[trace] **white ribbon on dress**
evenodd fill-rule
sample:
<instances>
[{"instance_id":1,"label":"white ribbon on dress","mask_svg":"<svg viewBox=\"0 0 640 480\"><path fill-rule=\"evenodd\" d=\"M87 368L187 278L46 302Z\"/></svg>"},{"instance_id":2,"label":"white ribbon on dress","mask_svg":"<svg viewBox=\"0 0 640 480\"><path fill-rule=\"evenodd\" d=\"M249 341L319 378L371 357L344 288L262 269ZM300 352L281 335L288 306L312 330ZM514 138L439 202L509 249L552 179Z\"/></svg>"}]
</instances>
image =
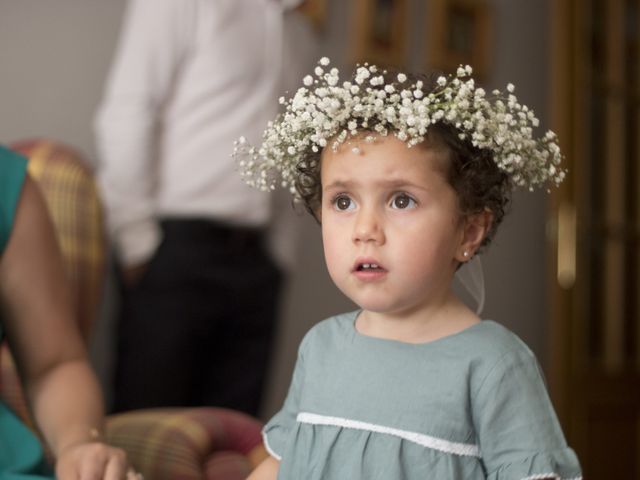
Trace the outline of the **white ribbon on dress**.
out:
<instances>
[{"instance_id":1,"label":"white ribbon on dress","mask_svg":"<svg viewBox=\"0 0 640 480\"><path fill-rule=\"evenodd\" d=\"M476 303L476 314L480 315L484 307L485 301L485 284L482 264L479 256L477 255L470 260L463 264L456 272L455 277L457 280L465 289Z\"/></svg>"}]
</instances>

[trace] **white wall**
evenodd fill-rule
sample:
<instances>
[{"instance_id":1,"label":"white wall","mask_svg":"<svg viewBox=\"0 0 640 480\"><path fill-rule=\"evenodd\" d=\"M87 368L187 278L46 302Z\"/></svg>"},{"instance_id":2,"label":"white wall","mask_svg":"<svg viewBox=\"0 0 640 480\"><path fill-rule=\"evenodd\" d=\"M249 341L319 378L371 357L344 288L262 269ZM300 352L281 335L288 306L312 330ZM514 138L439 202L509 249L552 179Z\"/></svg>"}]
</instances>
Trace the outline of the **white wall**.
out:
<instances>
[{"instance_id":1,"label":"white wall","mask_svg":"<svg viewBox=\"0 0 640 480\"><path fill-rule=\"evenodd\" d=\"M2 114L0 121L0 141L4 142L20 138L45 135L64 140L93 157L93 142L91 132L91 120L99 98L117 36L124 0L0 0L0 107Z\"/></svg>"},{"instance_id":2,"label":"white wall","mask_svg":"<svg viewBox=\"0 0 640 480\"><path fill-rule=\"evenodd\" d=\"M90 157L95 158L91 123L116 41L125 0L0 0L0 143L33 136L50 136L80 148ZM500 321L521 335L541 357L544 350L544 330L546 307L544 279L545 253L544 249L545 197L541 194L516 195L512 211L484 259L487 290L485 317ZM332 314L353 308L332 285L324 267L318 226L309 217L301 217L304 227L299 265L289 282L289 288L283 300L283 314L264 416L268 416L277 409L286 393L298 342L311 325ZM526 0L492 0L495 18L493 66L487 84L491 87L504 87L509 80L517 85L519 98L534 108L544 122L547 93L547 41L542 32L547 30L547 2ZM330 20L322 41L321 53L332 57L338 65L346 65L348 57L342 46L347 44L350 32L349 3L343 0L328 0ZM424 68L426 60L425 46L426 2L419 0L410 2L412 24L409 62L412 69ZM110 303L105 309L93 350L94 358L103 377L109 373L111 317L112 307Z\"/></svg>"}]
</instances>

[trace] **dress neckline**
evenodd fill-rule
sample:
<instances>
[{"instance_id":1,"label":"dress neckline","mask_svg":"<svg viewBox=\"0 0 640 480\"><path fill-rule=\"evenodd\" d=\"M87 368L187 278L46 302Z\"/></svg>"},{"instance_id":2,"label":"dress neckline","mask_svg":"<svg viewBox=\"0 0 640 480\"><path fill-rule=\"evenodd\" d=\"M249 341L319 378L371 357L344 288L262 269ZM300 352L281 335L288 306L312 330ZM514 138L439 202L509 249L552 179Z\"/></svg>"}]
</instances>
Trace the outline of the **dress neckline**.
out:
<instances>
[{"instance_id":1,"label":"dress neckline","mask_svg":"<svg viewBox=\"0 0 640 480\"><path fill-rule=\"evenodd\" d=\"M362 312L362 308L350 313L351 317L348 322L348 324L354 338L360 341L384 344L404 346L412 348L428 347L437 345L451 341L467 335L489 324L495 323L494 321L481 319L480 321L457 332L432 340L425 342L414 343L398 340L372 336L364 334L358 331L355 324L358 317Z\"/></svg>"}]
</instances>

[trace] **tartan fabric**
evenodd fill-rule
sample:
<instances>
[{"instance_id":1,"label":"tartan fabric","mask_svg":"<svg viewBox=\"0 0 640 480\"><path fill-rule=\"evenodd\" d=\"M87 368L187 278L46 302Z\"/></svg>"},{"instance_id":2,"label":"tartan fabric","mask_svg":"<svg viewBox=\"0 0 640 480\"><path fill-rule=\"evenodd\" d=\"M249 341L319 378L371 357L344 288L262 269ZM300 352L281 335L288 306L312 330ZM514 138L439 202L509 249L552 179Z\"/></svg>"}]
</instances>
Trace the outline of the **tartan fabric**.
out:
<instances>
[{"instance_id":1,"label":"tartan fabric","mask_svg":"<svg viewBox=\"0 0 640 480\"><path fill-rule=\"evenodd\" d=\"M245 479L254 466L267 456L262 446L261 423L244 413L220 408L200 407L185 409L154 409L134 411L110 416L107 422L106 434L109 442L126 450L132 463L147 479L160 480L193 480L197 479L218 480Z\"/></svg>"},{"instance_id":2,"label":"tartan fabric","mask_svg":"<svg viewBox=\"0 0 640 480\"><path fill-rule=\"evenodd\" d=\"M204 467L205 477L208 480L244 480L249 474L253 467L248 464L246 456L230 451L222 451L212 454Z\"/></svg>"}]
</instances>

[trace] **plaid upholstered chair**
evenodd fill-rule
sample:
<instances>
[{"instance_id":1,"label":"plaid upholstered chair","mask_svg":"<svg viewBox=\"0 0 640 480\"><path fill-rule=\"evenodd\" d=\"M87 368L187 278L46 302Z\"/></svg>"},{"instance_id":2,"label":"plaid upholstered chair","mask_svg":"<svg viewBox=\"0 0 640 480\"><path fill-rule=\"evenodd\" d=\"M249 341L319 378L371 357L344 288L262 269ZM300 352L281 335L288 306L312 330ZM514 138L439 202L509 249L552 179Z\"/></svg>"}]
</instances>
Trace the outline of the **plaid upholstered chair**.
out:
<instances>
[{"instance_id":1,"label":"plaid upholstered chair","mask_svg":"<svg viewBox=\"0 0 640 480\"><path fill-rule=\"evenodd\" d=\"M260 431L261 425L258 421L244 414L230 410L202 407L140 410L111 416L107 419L106 434L109 442L126 450L133 465L149 480L179 480L204 479L227 480L244 479L253 467L265 457ZM88 341L101 297L105 268L105 255L106 249L101 207L92 173L76 150L49 140L33 140L13 144L12 148L29 158L28 171L39 184L49 208L76 299L76 313L84 339ZM28 424L32 425L11 356L6 344L0 345L0 395Z\"/></svg>"}]
</instances>

